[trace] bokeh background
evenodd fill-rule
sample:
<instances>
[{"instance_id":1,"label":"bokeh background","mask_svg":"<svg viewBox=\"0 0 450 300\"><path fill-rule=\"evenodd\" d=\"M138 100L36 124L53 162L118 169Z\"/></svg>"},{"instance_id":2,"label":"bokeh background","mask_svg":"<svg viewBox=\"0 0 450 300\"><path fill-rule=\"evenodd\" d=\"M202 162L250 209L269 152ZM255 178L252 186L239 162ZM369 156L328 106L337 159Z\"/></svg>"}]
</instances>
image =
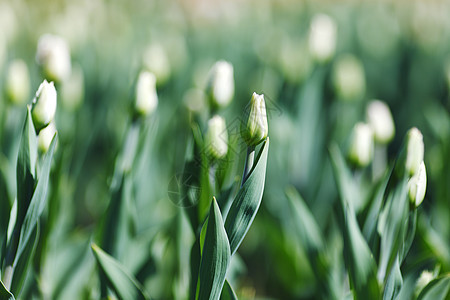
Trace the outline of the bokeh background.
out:
<instances>
[{"instance_id":1,"label":"bokeh background","mask_svg":"<svg viewBox=\"0 0 450 300\"><path fill-rule=\"evenodd\" d=\"M58 101L56 125L60 138L51 180L50 205L45 214L54 215L58 226L48 243L48 258L38 274L39 289L30 292L50 298L79 299L95 296L96 277L92 275L95 262L87 246L96 230L110 200L110 188L116 156L122 147L125 132L131 117L135 82L139 71L147 69L155 73L157 80L158 108L148 120L146 151L150 153L142 161L133 181L133 190L136 202L136 232L141 233L149 257L137 278L146 278L144 284L155 299L187 298L188 274L181 266L188 263L193 234L181 213L182 208L170 196L170 183L183 169L186 144L192 134L189 124L192 114L202 114L209 104L200 95L205 89L210 68L220 59L233 64L235 91L232 103L221 112L229 125L229 135L238 134L236 123L253 92L264 93L268 110L270 146L265 192L260 210L248 234L233 261L233 285L241 299L314 299L318 292L318 286L303 248L298 239L285 195L286 188L293 185L303 197L320 227L328 247L342 268L342 237L336 225L335 209L338 196L328 154L328 146L335 141L345 152L354 124L365 120L366 107L370 100L381 99L390 107L395 125L395 137L387 146L387 161L391 165L400 149L406 131L414 126L420 129L424 137L428 184L425 199L419 209L417 233L404 267L418 278L421 271L439 265L443 273L450 271L450 32L450 1L217 1L141 1L88 0L80 1L2 1L0 5L0 167L8 182L8 192L14 199L15 189L14 172L21 129L25 115L25 104L10 102L5 89L9 65L16 59L24 60L29 72L28 104L44 77L36 59L38 39L45 33L57 34L68 42L71 58L71 84L57 83ZM312 21L319 16L335 30L335 45L329 54L321 55L311 47ZM240 143L235 152L236 177L240 175L246 151ZM360 172L367 175L373 170L369 167ZM195 102L192 95L199 95Z\"/></svg>"}]
</instances>

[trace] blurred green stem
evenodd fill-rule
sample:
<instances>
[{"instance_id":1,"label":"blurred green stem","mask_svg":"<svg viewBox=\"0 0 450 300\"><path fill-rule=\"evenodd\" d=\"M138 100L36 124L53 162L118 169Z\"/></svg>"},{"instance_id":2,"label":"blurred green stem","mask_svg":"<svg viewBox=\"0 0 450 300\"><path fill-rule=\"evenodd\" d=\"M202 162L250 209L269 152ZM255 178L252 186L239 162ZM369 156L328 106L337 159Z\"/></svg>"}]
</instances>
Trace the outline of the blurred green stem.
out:
<instances>
[{"instance_id":1,"label":"blurred green stem","mask_svg":"<svg viewBox=\"0 0 450 300\"><path fill-rule=\"evenodd\" d=\"M243 186L245 182L248 178L250 172L252 168L254 163L255 147L256 146L248 146L247 151L246 161L245 163L244 170L241 183L241 187Z\"/></svg>"}]
</instances>

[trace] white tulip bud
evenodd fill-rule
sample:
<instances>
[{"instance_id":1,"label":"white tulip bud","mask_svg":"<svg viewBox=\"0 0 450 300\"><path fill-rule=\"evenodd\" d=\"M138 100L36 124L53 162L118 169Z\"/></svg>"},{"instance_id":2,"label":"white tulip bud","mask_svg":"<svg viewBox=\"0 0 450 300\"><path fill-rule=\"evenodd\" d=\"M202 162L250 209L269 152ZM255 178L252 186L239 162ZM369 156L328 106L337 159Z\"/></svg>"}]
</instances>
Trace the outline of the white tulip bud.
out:
<instances>
[{"instance_id":1,"label":"white tulip bud","mask_svg":"<svg viewBox=\"0 0 450 300\"><path fill-rule=\"evenodd\" d=\"M353 129L351 144L349 153L349 157L352 162L356 165L360 167L364 167L368 165L371 161L373 156L373 149L374 145L373 138L373 133L371 128L368 124L362 123L357 123Z\"/></svg>"},{"instance_id":2,"label":"white tulip bud","mask_svg":"<svg viewBox=\"0 0 450 300\"><path fill-rule=\"evenodd\" d=\"M205 139L205 145L207 153L211 158L218 159L223 158L227 154L228 148L228 137L225 120L221 116L216 115L208 121L208 127Z\"/></svg>"},{"instance_id":3,"label":"white tulip bud","mask_svg":"<svg viewBox=\"0 0 450 300\"><path fill-rule=\"evenodd\" d=\"M336 62L333 69L333 81L336 92L340 99L347 101L358 100L364 95L366 86L364 70L363 66L359 60L352 55L348 54L339 58Z\"/></svg>"},{"instance_id":4,"label":"white tulip bud","mask_svg":"<svg viewBox=\"0 0 450 300\"><path fill-rule=\"evenodd\" d=\"M57 132L56 127L54 121L52 121L48 126L44 128L39 132L38 139L38 148L41 153L46 153L48 150L55 134Z\"/></svg>"},{"instance_id":5,"label":"white tulip bud","mask_svg":"<svg viewBox=\"0 0 450 300\"><path fill-rule=\"evenodd\" d=\"M408 176L412 176L418 172L420 165L423 160L424 156L424 148L423 137L421 133L418 129L414 127L409 130L407 134L407 141L405 169Z\"/></svg>"},{"instance_id":6,"label":"white tulip bud","mask_svg":"<svg viewBox=\"0 0 450 300\"><path fill-rule=\"evenodd\" d=\"M234 95L234 83L233 66L229 62L223 61L217 61L210 71L207 87L207 93L210 98L212 107L224 107L228 105L231 101Z\"/></svg>"},{"instance_id":7,"label":"white tulip bud","mask_svg":"<svg viewBox=\"0 0 450 300\"><path fill-rule=\"evenodd\" d=\"M392 115L390 110L388 106L383 102L378 100L373 100L375 101L371 101L367 107L366 116L367 114L367 120L369 124L372 128L374 132L374 136L376 141L380 143L385 144L392 140L395 134L395 127Z\"/></svg>"},{"instance_id":8,"label":"white tulip bud","mask_svg":"<svg viewBox=\"0 0 450 300\"><path fill-rule=\"evenodd\" d=\"M5 89L8 97L11 102L18 105L25 104L28 99L30 91L30 79L29 75L28 68L25 62L21 60L16 60L9 64L7 73L6 84Z\"/></svg>"},{"instance_id":9,"label":"white tulip bud","mask_svg":"<svg viewBox=\"0 0 450 300\"><path fill-rule=\"evenodd\" d=\"M61 37L49 34L45 34L39 39L38 44L36 57L37 61L42 67L44 72L48 79L60 82L68 78L71 72L71 60L69 47L65 40Z\"/></svg>"},{"instance_id":10,"label":"white tulip bud","mask_svg":"<svg viewBox=\"0 0 450 300\"><path fill-rule=\"evenodd\" d=\"M158 102L158 98L156 90L156 77L151 73L147 71L142 71L139 75L136 87L136 94L135 109L138 114L146 116L152 113L156 109Z\"/></svg>"},{"instance_id":11,"label":"white tulip bud","mask_svg":"<svg viewBox=\"0 0 450 300\"><path fill-rule=\"evenodd\" d=\"M424 162L422 160L419 167L418 172L411 177L408 182L409 194L410 201L417 207L421 204L424 198L426 190L427 181L426 170Z\"/></svg>"},{"instance_id":12,"label":"white tulip bud","mask_svg":"<svg viewBox=\"0 0 450 300\"><path fill-rule=\"evenodd\" d=\"M250 101L250 106L246 110L246 117L241 124L241 128L240 132L242 137L248 146L256 146L265 139L268 135L268 127L267 116L264 98L263 94L259 95L254 92Z\"/></svg>"},{"instance_id":13,"label":"white tulip bud","mask_svg":"<svg viewBox=\"0 0 450 300\"><path fill-rule=\"evenodd\" d=\"M48 83L45 79L39 87L35 97L33 100L32 109L32 116L33 122L35 127L38 132L49 124L53 119L56 112L57 102L57 95L55 87L53 82Z\"/></svg>"},{"instance_id":14,"label":"white tulip bud","mask_svg":"<svg viewBox=\"0 0 450 300\"><path fill-rule=\"evenodd\" d=\"M62 83L61 90L61 97L60 97L63 107L71 111L73 111L80 107L83 101L84 95L84 77L82 69L79 65L75 65L69 78Z\"/></svg>"},{"instance_id":15,"label":"white tulip bud","mask_svg":"<svg viewBox=\"0 0 450 300\"><path fill-rule=\"evenodd\" d=\"M429 270L424 270L421 274L419 278L417 280L415 288L415 293L416 299L420 293L425 286L435 278L435 277L432 272L428 271Z\"/></svg>"},{"instance_id":16,"label":"white tulip bud","mask_svg":"<svg viewBox=\"0 0 450 300\"><path fill-rule=\"evenodd\" d=\"M332 18L327 15L323 14L317 14L313 19L310 26L309 37L309 48L312 55L317 61L322 62L328 61L334 54L336 46L337 27L335 23Z\"/></svg>"},{"instance_id":17,"label":"white tulip bud","mask_svg":"<svg viewBox=\"0 0 450 300\"><path fill-rule=\"evenodd\" d=\"M165 84L169 78L171 73L171 68L170 63L165 50L160 44L151 44L145 51L143 57L143 64L146 70L154 74L158 86Z\"/></svg>"}]
</instances>

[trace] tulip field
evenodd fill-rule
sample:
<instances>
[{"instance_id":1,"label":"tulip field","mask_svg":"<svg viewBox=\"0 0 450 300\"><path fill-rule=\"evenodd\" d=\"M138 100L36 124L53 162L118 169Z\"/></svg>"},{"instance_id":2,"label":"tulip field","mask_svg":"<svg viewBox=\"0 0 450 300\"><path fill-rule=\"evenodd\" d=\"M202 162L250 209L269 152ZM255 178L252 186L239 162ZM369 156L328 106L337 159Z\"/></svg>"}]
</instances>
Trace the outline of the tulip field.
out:
<instances>
[{"instance_id":1,"label":"tulip field","mask_svg":"<svg viewBox=\"0 0 450 300\"><path fill-rule=\"evenodd\" d=\"M197 0L138 1L108 0L54 1L0 0L0 300L29 299L171 299L214 300L325 299L450 300L450 27L449 1L315 1Z\"/></svg>"}]
</instances>

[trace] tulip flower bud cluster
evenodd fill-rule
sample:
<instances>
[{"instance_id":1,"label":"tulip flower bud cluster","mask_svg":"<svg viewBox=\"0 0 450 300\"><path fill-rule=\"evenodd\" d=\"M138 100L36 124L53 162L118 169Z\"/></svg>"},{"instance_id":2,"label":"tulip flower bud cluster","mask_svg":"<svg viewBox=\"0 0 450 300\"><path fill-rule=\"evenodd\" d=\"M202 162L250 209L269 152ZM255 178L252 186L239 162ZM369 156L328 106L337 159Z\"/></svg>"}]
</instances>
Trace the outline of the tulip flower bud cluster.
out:
<instances>
[{"instance_id":1,"label":"tulip flower bud cluster","mask_svg":"<svg viewBox=\"0 0 450 300\"><path fill-rule=\"evenodd\" d=\"M19 105L26 103L29 98L30 88L30 78L28 68L25 62L21 60L16 60L11 62L9 66L7 71L6 84L5 88L8 99L13 103Z\"/></svg>"},{"instance_id":2,"label":"tulip flower bud cluster","mask_svg":"<svg viewBox=\"0 0 450 300\"><path fill-rule=\"evenodd\" d=\"M418 129L414 127L408 131L407 135L406 148L406 154L405 169L406 175L410 177L408 182L409 192L409 196L410 200L416 207L420 205L423 200L425 195L427 182L426 171L425 165L423 160L424 158L424 148L423 137L421 133Z\"/></svg>"},{"instance_id":3,"label":"tulip flower bud cluster","mask_svg":"<svg viewBox=\"0 0 450 300\"><path fill-rule=\"evenodd\" d=\"M317 61L322 63L328 61L334 54L336 46L337 34L337 28L336 24L330 16L323 14L317 14L313 19L310 26L309 37L309 48L312 55Z\"/></svg>"},{"instance_id":4,"label":"tulip flower bud cluster","mask_svg":"<svg viewBox=\"0 0 450 300\"><path fill-rule=\"evenodd\" d=\"M353 129L351 144L349 154L349 158L351 162L360 167L364 167L368 165L372 161L374 144L373 139L373 132L371 128L368 124L362 123L360 122L355 125Z\"/></svg>"},{"instance_id":5,"label":"tulip flower bud cluster","mask_svg":"<svg viewBox=\"0 0 450 300\"><path fill-rule=\"evenodd\" d=\"M57 102L57 95L55 87L53 82L47 82L47 80L44 80L39 87L35 97L33 100L31 113L34 125L37 132L44 128L52 121L54 117L56 112Z\"/></svg>"},{"instance_id":6,"label":"tulip flower bud cluster","mask_svg":"<svg viewBox=\"0 0 450 300\"><path fill-rule=\"evenodd\" d=\"M49 34L45 34L39 39L38 44L36 57L37 61L42 67L46 77L50 80L61 82L68 78L71 72L71 60L69 47L65 40L61 37Z\"/></svg>"},{"instance_id":7,"label":"tulip flower bud cluster","mask_svg":"<svg viewBox=\"0 0 450 300\"><path fill-rule=\"evenodd\" d=\"M136 89L135 110L139 115L146 116L152 113L156 109L158 102L158 98L156 90L156 77L151 73L147 71L142 71L139 75L137 82Z\"/></svg>"},{"instance_id":8,"label":"tulip flower bud cluster","mask_svg":"<svg viewBox=\"0 0 450 300\"><path fill-rule=\"evenodd\" d=\"M263 141L268 135L268 127L267 116L264 98L263 94L259 95L255 93L253 93L249 106L246 112L245 118L241 124L241 135L244 140L249 147L253 147L257 145Z\"/></svg>"},{"instance_id":9,"label":"tulip flower bud cluster","mask_svg":"<svg viewBox=\"0 0 450 300\"><path fill-rule=\"evenodd\" d=\"M219 159L223 158L227 154L228 148L228 135L225 120L217 115L213 117L208 121L208 127L205 139L205 143L206 151L209 157L213 159Z\"/></svg>"},{"instance_id":10,"label":"tulip flower bud cluster","mask_svg":"<svg viewBox=\"0 0 450 300\"><path fill-rule=\"evenodd\" d=\"M207 94L210 99L211 106L215 108L225 107L230 103L234 95L234 83L233 66L229 62L223 61L218 61L212 68L210 72L206 90Z\"/></svg>"}]
</instances>

